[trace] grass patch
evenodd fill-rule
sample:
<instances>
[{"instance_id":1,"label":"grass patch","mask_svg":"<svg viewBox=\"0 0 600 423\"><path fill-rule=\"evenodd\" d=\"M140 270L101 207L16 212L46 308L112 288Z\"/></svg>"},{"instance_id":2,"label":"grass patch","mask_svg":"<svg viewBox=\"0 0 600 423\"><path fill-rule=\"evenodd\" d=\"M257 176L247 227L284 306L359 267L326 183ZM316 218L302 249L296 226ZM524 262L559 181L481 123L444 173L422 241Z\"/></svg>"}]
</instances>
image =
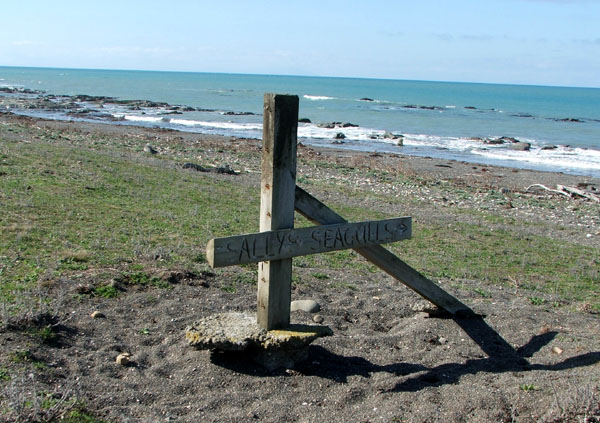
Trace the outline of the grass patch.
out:
<instances>
[{"instance_id":1,"label":"grass patch","mask_svg":"<svg viewBox=\"0 0 600 423\"><path fill-rule=\"evenodd\" d=\"M539 297L533 296L534 297L529 297L529 300L532 305L540 306L546 303L547 301L544 299Z\"/></svg>"},{"instance_id":2,"label":"grass patch","mask_svg":"<svg viewBox=\"0 0 600 423\"><path fill-rule=\"evenodd\" d=\"M27 132L28 143L14 142L10 136L1 144L0 224L0 301L12 304L47 278L78 275L109 268L120 269L124 285L166 288L171 285L149 273L146 269L173 267L199 271L207 267L202 248L210 238L258 231L259 191L257 186L237 183L235 179L182 170L176 158L165 155L151 158L141 153L142 141L125 137L116 141L108 135L85 136L75 132L51 139L51 131L8 124L0 127L0 135L10 129ZM505 285L511 279L516 286L558 296L563 300L584 302L593 310L600 311L600 249L563 242L547 237L527 235L519 229L529 223L481 210L474 223L453 223L452 227L437 221L424 225L414 219L412 239L393 244L389 248L409 264L432 279L473 280L492 285ZM386 210L397 210L401 204L417 204L415 198L397 198L371 192L368 187L354 187L343 181L320 180L304 174L300 181L330 190L333 198L343 198L344 204L328 201L328 205L350 221L361 221L394 217ZM346 270L366 273L378 270L349 250L293 259L296 266L312 269L308 274L317 279L327 279L326 270ZM308 158L306 165L333 169L341 175L367 176L380 184L422 184L419 178L361 169ZM256 284L256 265L225 274L222 290L234 293L240 285ZM114 299L121 292L114 286L103 282L94 289L94 295ZM363 206L366 195L382 204L376 211ZM467 188L449 187L467 198L473 194ZM298 228L311 225L305 218L296 217ZM447 210L457 216L465 210L455 207ZM484 299L490 294L483 288L477 288Z\"/></svg>"},{"instance_id":3,"label":"grass patch","mask_svg":"<svg viewBox=\"0 0 600 423\"><path fill-rule=\"evenodd\" d=\"M120 292L115 286L108 284L104 285L101 285L94 288L94 294L100 297L107 298L115 298L119 296Z\"/></svg>"}]
</instances>

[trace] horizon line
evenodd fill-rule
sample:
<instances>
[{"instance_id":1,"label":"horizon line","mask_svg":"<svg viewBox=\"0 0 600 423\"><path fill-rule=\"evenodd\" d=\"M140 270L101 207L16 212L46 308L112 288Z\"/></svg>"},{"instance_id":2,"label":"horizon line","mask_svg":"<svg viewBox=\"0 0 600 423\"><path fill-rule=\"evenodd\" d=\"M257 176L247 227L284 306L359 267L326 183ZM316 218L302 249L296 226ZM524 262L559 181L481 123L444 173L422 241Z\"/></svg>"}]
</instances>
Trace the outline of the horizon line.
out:
<instances>
[{"instance_id":1,"label":"horizon line","mask_svg":"<svg viewBox=\"0 0 600 423\"><path fill-rule=\"evenodd\" d=\"M521 86L536 87L567 88L600 89L600 87L588 86L547 85L542 84L526 83L490 82L468 81L435 80L417 79L378 77L350 76L317 75L287 74L252 73L238 72L197 71L183 70L138 69L93 68L77 67L38 66L37 66L0 65L0 68L17 68L40 69L67 70L90 71L138 72L188 73L207 74L215 74L249 76L284 77L324 78L341 79L355 79L370 80L393 81L421 82L432 83L450 83L471 84L494 85Z\"/></svg>"}]
</instances>

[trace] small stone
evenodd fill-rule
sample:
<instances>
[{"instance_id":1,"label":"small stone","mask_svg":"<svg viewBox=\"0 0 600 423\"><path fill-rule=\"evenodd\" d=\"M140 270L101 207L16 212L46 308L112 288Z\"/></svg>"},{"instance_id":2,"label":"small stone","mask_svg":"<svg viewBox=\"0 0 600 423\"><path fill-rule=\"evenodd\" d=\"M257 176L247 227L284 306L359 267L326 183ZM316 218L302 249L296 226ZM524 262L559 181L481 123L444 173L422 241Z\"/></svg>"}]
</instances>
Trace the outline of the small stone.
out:
<instances>
[{"instance_id":1,"label":"small stone","mask_svg":"<svg viewBox=\"0 0 600 423\"><path fill-rule=\"evenodd\" d=\"M106 315L103 313L99 311L95 311L90 314L90 316L91 318L96 319L102 318L106 318Z\"/></svg>"},{"instance_id":2,"label":"small stone","mask_svg":"<svg viewBox=\"0 0 600 423\"><path fill-rule=\"evenodd\" d=\"M563 352L564 351L560 348L555 346L555 347L552 348L552 352L557 355L561 355Z\"/></svg>"},{"instance_id":3,"label":"small stone","mask_svg":"<svg viewBox=\"0 0 600 423\"><path fill-rule=\"evenodd\" d=\"M320 311L320 305L316 301L312 300L297 300L291 302L290 310L293 311L302 310L309 313L315 313Z\"/></svg>"},{"instance_id":4,"label":"small stone","mask_svg":"<svg viewBox=\"0 0 600 423\"><path fill-rule=\"evenodd\" d=\"M418 303L414 303L411 307L412 311L418 312L422 312L427 310L427 309L432 306L428 303L424 302L416 302Z\"/></svg>"},{"instance_id":5,"label":"small stone","mask_svg":"<svg viewBox=\"0 0 600 423\"><path fill-rule=\"evenodd\" d=\"M443 345L447 343L448 342L446 338L442 337L439 337L437 341L437 342L439 345Z\"/></svg>"},{"instance_id":6,"label":"small stone","mask_svg":"<svg viewBox=\"0 0 600 423\"><path fill-rule=\"evenodd\" d=\"M320 314L315 314L313 317L313 321L318 324L319 324L323 323L324 319Z\"/></svg>"},{"instance_id":7,"label":"small stone","mask_svg":"<svg viewBox=\"0 0 600 423\"><path fill-rule=\"evenodd\" d=\"M131 354L127 353L120 353L116 358L116 363L120 365L125 366L130 363L130 360Z\"/></svg>"},{"instance_id":8,"label":"small stone","mask_svg":"<svg viewBox=\"0 0 600 423\"><path fill-rule=\"evenodd\" d=\"M146 144L144 147L144 152L151 154L157 154L158 152L154 147L149 144Z\"/></svg>"}]
</instances>

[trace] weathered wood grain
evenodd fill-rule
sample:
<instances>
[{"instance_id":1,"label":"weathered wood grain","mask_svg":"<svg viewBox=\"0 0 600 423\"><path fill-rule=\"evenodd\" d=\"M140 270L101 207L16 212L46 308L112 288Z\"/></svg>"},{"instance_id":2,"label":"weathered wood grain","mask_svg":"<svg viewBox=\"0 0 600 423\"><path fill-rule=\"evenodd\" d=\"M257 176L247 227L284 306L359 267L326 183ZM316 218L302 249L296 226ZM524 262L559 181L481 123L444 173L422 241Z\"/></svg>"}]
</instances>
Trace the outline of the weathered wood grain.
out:
<instances>
[{"instance_id":1,"label":"weathered wood grain","mask_svg":"<svg viewBox=\"0 0 600 423\"><path fill-rule=\"evenodd\" d=\"M437 306L453 314L460 313L473 314L470 308L448 293L380 245L354 248L354 250L411 289ZM299 187L295 188L295 209L308 219L318 224L327 225L335 223L344 223L346 220L308 193Z\"/></svg>"},{"instance_id":2,"label":"weathered wood grain","mask_svg":"<svg viewBox=\"0 0 600 423\"><path fill-rule=\"evenodd\" d=\"M299 101L297 96L278 95L267 93L264 98L261 189L260 232L294 228L294 194L296 174L296 161L298 114ZM258 266L258 296L257 321L260 326L268 330L284 328L290 325L291 281L292 259L261 261Z\"/></svg>"},{"instance_id":3,"label":"weathered wood grain","mask_svg":"<svg viewBox=\"0 0 600 423\"><path fill-rule=\"evenodd\" d=\"M264 232L214 239L210 240L207 246L206 253L209 264L214 268L264 261L285 259L299 256L388 243L410 238L411 234L411 217L402 217L388 220L336 224L304 228Z\"/></svg>"}]
</instances>

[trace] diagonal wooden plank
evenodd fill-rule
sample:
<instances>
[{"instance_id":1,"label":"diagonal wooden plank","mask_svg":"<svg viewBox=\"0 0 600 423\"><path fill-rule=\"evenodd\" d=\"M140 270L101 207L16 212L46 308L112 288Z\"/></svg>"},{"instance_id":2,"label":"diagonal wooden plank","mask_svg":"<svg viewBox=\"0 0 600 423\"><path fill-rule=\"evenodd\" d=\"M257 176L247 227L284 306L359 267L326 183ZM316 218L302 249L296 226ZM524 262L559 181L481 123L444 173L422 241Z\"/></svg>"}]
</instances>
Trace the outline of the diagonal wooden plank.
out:
<instances>
[{"instance_id":1,"label":"diagonal wooden plank","mask_svg":"<svg viewBox=\"0 0 600 423\"><path fill-rule=\"evenodd\" d=\"M353 248L355 251L417 293L434 304L452 314L462 313L469 314L473 313L471 309L404 262L380 245L357 248ZM295 191L295 210L313 222L322 225L348 222L346 220L300 187L296 186Z\"/></svg>"}]
</instances>

